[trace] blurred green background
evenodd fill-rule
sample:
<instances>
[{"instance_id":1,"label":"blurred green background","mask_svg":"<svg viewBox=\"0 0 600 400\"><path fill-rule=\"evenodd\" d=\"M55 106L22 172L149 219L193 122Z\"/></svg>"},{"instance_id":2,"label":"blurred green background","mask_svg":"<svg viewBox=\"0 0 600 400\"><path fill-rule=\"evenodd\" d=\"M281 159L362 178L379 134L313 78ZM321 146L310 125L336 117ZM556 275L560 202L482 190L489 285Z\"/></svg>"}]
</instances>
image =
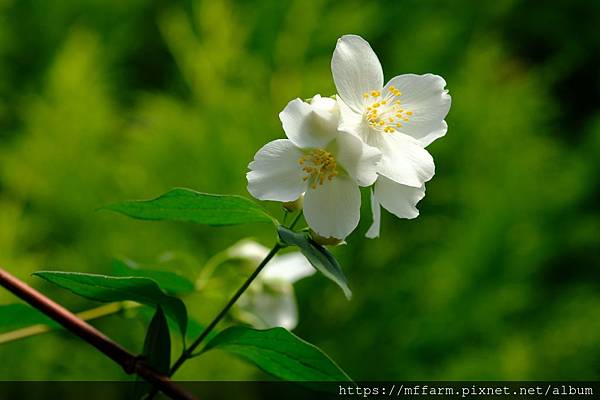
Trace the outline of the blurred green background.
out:
<instances>
[{"instance_id":1,"label":"blurred green background","mask_svg":"<svg viewBox=\"0 0 600 400\"><path fill-rule=\"evenodd\" d=\"M446 78L453 101L447 136L428 147L436 160L437 176L428 184L419 219L406 222L385 213L380 240L362 238L371 221L366 207L359 229L336 252L355 292L348 303L338 288L321 277L307 278L296 285L301 318L295 333L325 350L355 379L591 379L600 379L600 187L600 34L600 2L587 1L288 1L164 1L122 0L52 1L0 0L0 265L76 311L95 306L28 275L41 268L110 273L112 257L126 257L156 267L174 268L193 279L210 256L244 237L253 236L266 245L273 242L273 230L268 225L214 228L186 224L141 222L96 209L102 205L126 199L152 198L177 185L207 192L246 194L245 170L258 147L283 135L277 114L291 98L335 93L329 65L336 39L347 32L365 36L381 58L386 79L402 73L436 73ZM0 379L124 379L122 370L73 337L60 331L0 346ZM184 379L265 379L261 373L234 358L217 352L190 361L177 376ZM186 300L195 319L205 322L248 273L223 266L237 278ZM141 350L145 325L137 319L113 315L95 324L133 351ZM0 304L17 302L6 291L0 290Z\"/></svg>"}]
</instances>

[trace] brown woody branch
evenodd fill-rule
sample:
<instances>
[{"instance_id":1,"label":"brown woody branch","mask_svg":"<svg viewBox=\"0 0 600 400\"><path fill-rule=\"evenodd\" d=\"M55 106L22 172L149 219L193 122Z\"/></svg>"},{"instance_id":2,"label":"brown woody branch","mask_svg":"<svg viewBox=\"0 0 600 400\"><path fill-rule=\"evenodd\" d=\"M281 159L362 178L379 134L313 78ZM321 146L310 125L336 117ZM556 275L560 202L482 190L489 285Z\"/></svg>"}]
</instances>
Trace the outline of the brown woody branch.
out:
<instances>
[{"instance_id":1,"label":"brown woody branch","mask_svg":"<svg viewBox=\"0 0 600 400\"><path fill-rule=\"evenodd\" d=\"M156 371L139 356L132 354L98 330L76 316L68 310L18 279L0 267L0 284L15 295L60 324L65 328L93 346L122 367L127 374L136 374L173 399L178 400L190 400L195 399L191 394L171 381L169 377Z\"/></svg>"}]
</instances>

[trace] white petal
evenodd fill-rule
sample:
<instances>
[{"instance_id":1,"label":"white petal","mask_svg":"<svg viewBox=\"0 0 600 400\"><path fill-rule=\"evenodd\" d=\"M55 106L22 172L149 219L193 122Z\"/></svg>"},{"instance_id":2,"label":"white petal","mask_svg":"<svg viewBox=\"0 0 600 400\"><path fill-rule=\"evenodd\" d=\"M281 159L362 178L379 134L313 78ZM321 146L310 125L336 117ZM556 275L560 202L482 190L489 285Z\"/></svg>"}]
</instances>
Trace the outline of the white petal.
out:
<instances>
[{"instance_id":1,"label":"white petal","mask_svg":"<svg viewBox=\"0 0 600 400\"><path fill-rule=\"evenodd\" d=\"M372 189L371 189L370 193L371 209L373 217L373 221L372 224L368 230L365 235L368 238L376 238L380 236L380 226L381 212L380 205L376 198Z\"/></svg>"},{"instance_id":2,"label":"white petal","mask_svg":"<svg viewBox=\"0 0 600 400\"><path fill-rule=\"evenodd\" d=\"M380 175L374 187L375 198L384 208L400 218L405 218L409 219L416 218L419 214L416 204L425 196L425 185L417 188L399 184Z\"/></svg>"},{"instance_id":3,"label":"white petal","mask_svg":"<svg viewBox=\"0 0 600 400\"><path fill-rule=\"evenodd\" d=\"M431 156L420 141L410 136L400 132L388 133L373 129L366 123L362 116L358 116L345 105L343 101L339 100L341 115L340 132L349 133L358 137L368 145L376 148L382 152L382 158L378 165L378 172L400 183L416 187L420 187L422 183L431 179L435 171L435 167Z\"/></svg>"},{"instance_id":4,"label":"white petal","mask_svg":"<svg viewBox=\"0 0 600 400\"><path fill-rule=\"evenodd\" d=\"M362 113L364 106L363 94L375 90L380 90L383 86L383 73L381 65L376 55L367 41L356 35L344 35L338 41L333 55L331 64L334 82L340 96L347 105L356 111Z\"/></svg>"},{"instance_id":5,"label":"white petal","mask_svg":"<svg viewBox=\"0 0 600 400\"><path fill-rule=\"evenodd\" d=\"M300 252L292 252L275 257L264 269L259 276L259 279L266 283L271 282L276 282L293 283L301 279L309 276L315 273L315 269Z\"/></svg>"},{"instance_id":6,"label":"white petal","mask_svg":"<svg viewBox=\"0 0 600 400\"><path fill-rule=\"evenodd\" d=\"M347 176L337 176L332 181L327 181L322 185L317 185L316 189L309 188L305 194L304 213L308 226L321 236L343 239L353 231L358 224L360 216L360 206L361 200L359 187L354 180Z\"/></svg>"},{"instance_id":7,"label":"white petal","mask_svg":"<svg viewBox=\"0 0 600 400\"><path fill-rule=\"evenodd\" d=\"M369 135L368 143L382 150L383 156L378 169L380 174L402 184L415 187L421 187L423 183L430 180L433 176L435 172L435 167L433 159L431 156L418 140L399 132L392 133L373 133Z\"/></svg>"},{"instance_id":8,"label":"white petal","mask_svg":"<svg viewBox=\"0 0 600 400\"><path fill-rule=\"evenodd\" d=\"M232 246L226 250L226 253L229 258L247 260L254 263L259 263L267 256L269 252L268 248L250 239L243 239Z\"/></svg>"},{"instance_id":9,"label":"white petal","mask_svg":"<svg viewBox=\"0 0 600 400\"><path fill-rule=\"evenodd\" d=\"M395 77L389 81L384 90L393 85L402 93L399 99L403 108L412 113L408 121L402 123L400 131L420 140L423 146L427 146L436 139L446 134L447 126L444 120L449 111L451 104L451 98L446 89L446 82L442 77L431 74L420 75L406 74Z\"/></svg>"},{"instance_id":10,"label":"white petal","mask_svg":"<svg viewBox=\"0 0 600 400\"><path fill-rule=\"evenodd\" d=\"M355 135L363 140L370 133L370 126L366 122L362 113L357 112L352 109L342 100L340 96L336 95L340 111L340 122L337 130Z\"/></svg>"},{"instance_id":11,"label":"white petal","mask_svg":"<svg viewBox=\"0 0 600 400\"><path fill-rule=\"evenodd\" d=\"M274 288L273 290L249 291L245 293L239 300L237 306L243 313L250 314L250 318L245 318L257 328L262 329L267 329L275 327L283 327L289 330L293 329L297 326L298 320L298 312L293 289L290 285L284 288Z\"/></svg>"},{"instance_id":12,"label":"white petal","mask_svg":"<svg viewBox=\"0 0 600 400\"><path fill-rule=\"evenodd\" d=\"M317 94L310 100L310 104L313 109L316 112L321 115L326 116L333 113L335 114L338 110L338 105L336 99L331 97L323 97Z\"/></svg>"},{"instance_id":13,"label":"white petal","mask_svg":"<svg viewBox=\"0 0 600 400\"><path fill-rule=\"evenodd\" d=\"M256 154L253 161L248 165L250 170L247 174L248 186L248 190L255 198L263 200L284 201L292 201L298 198L305 190L306 184L302 179L304 174L298 161L303 154L290 140L283 139L279 139L268 143L259 150Z\"/></svg>"},{"instance_id":14,"label":"white petal","mask_svg":"<svg viewBox=\"0 0 600 400\"><path fill-rule=\"evenodd\" d=\"M336 160L355 181L361 186L368 186L374 183L377 178L377 168L382 156L381 152L376 148L368 145L356 136L344 132L340 132L334 145L337 147L335 154Z\"/></svg>"},{"instance_id":15,"label":"white petal","mask_svg":"<svg viewBox=\"0 0 600 400\"><path fill-rule=\"evenodd\" d=\"M311 104L305 102L300 99L295 99L289 102L279 116L287 137L297 146L302 148L317 147L323 147L335 137L339 120L339 110L336 102L332 99L327 100L318 95L313 98Z\"/></svg>"}]
</instances>

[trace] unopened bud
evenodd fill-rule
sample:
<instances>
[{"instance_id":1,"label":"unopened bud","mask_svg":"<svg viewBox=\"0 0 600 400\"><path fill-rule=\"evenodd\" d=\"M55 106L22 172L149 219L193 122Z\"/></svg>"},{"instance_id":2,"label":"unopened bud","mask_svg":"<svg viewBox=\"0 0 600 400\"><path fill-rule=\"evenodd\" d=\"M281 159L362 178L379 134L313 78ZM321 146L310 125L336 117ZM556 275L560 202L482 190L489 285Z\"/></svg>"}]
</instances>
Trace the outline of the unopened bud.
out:
<instances>
[{"instance_id":1,"label":"unopened bud","mask_svg":"<svg viewBox=\"0 0 600 400\"><path fill-rule=\"evenodd\" d=\"M344 240L333 237L325 237L321 236L315 232L311 229L310 230L310 235L313 240L317 243L321 245L335 246L344 243Z\"/></svg>"},{"instance_id":2,"label":"unopened bud","mask_svg":"<svg viewBox=\"0 0 600 400\"><path fill-rule=\"evenodd\" d=\"M303 208L304 194L301 194L299 198L293 201L283 203L283 207L289 212L293 212L304 209Z\"/></svg>"}]
</instances>

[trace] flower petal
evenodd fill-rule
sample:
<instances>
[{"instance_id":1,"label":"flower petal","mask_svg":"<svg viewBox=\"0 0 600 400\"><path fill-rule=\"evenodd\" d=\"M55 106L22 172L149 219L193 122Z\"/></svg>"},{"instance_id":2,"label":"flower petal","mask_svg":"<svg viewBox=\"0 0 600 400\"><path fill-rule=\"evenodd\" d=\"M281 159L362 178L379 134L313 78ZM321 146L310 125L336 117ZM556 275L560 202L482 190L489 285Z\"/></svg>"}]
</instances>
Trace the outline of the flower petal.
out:
<instances>
[{"instance_id":1,"label":"flower petal","mask_svg":"<svg viewBox=\"0 0 600 400\"><path fill-rule=\"evenodd\" d=\"M289 284L288 286L256 291L249 290L240 298L237 304L237 308L241 312L243 319L250 323L255 327L259 329L267 329L275 327L282 327L291 330L297 326L298 322L298 312L293 287Z\"/></svg>"},{"instance_id":2,"label":"flower petal","mask_svg":"<svg viewBox=\"0 0 600 400\"><path fill-rule=\"evenodd\" d=\"M226 254L228 258L235 259L239 259L249 261L257 264L261 262L268 254L270 250L266 247L255 241L250 239L243 239L226 249Z\"/></svg>"},{"instance_id":3,"label":"flower petal","mask_svg":"<svg viewBox=\"0 0 600 400\"><path fill-rule=\"evenodd\" d=\"M353 231L358 224L360 216L360 206L361 200L359 187L355 181L348 176L337 176L332 181L327 181L322 185L318 185L315 189L309 188L305 194L304 213L308 226L321 236L343 239Z\"/></svg>"},{"instance_id":4,"label":"flower petal","mask_svg":"<svg viewBox=\"0 0 600 400\"><path fill-rule=\"evenodd\" d=\"M340 111L340 122L338 128L339 131L345 132L357 136L366 142L365 138L369 135L371 128L365 120L362 113L357 112L352 109L342 100L340 96L336 95Z\"/></svg>"},{"instance_id":5,"label":"flower petal","mask_svg":"<svg viewBox=\"0 0 600 400\"><path fill-rule=\"evenodd\" d=\"M451 104L451 98L446 89L446 82L442 77L431 74L420 75L410 74L397 76L390 80L384 88L384 92L392 85L402 93L399 99L403 108L407 111L412 113L407 121L403 122L400 131L418 139L425 147L438 138L444 136L447 130L447 125L444 120L449 111Z\"/></svg>"},{"instance_id":6,"label":"flower petal","mask_svg":"<svg viewBox=\"0 0 600 400\"><path fill-rule=\"evenodd\" d=\"M275 257L264 269L258 277L264 282L274 282L293 283L299 280L314 274L316 270L300 252L292 252Z\"/></svg>"},{"instance_id":7,"label":"flower petal","mask_svg":"<svg viewBox=\"0 0 600 400\"><path fill-rule=\"evenodd\" d=\"M364 101L363 94L375 90L380 90L383 86L383 73L381 65L376 55L367 41L356 35L345 35L338 39L333 55L331 65L335 85L340 96L347 105L356 111L362 113L364 106Z\"/></svg>"},{"instance_id":8,"label":"flower petal","mask_svg":"<svg viewBox=\"0 0 600 400\"><path fill-rule=\"evenodd\" d=\"M377 178L377 168L382 156L381 152L376 148L366 144L356 136L344 132L340 132L334 145L337 146L336 156L336 160L353 179L357 182L359 186L368 186L374 183Z\"/></svg>"},{"instance_id":9,"label":"flower petal","mask_svg":"<svg viewBox=\"0 0 600 400\"><path fill-rule=\"evenodd\" d=\"M301 150L294 145L290 140L283 139L279 139L268 143L257 152L253 160L249 165L250 170L247 174L248 186L248 190L255 198L263 200L284 201L292 201L298 198L305 190L307 185L302 179L304 174L298 161L303 154Z\"/></svg>"},{"instance_id":10,"label":"flower petal","mask_svg":"<svg viewBox=\"0 0 600 400\"><path fill-rule=\"evenodd\" d=\"M371 205L371 209L373 217L373 221L372 224L368 230L365 235L366 237L371 239L379 237L380 233L380 226L381 212L380 205L376 198L372 189L371 188L370 195Z\"/></svg>"},{"instance_id":11,"label":"flower petal","mask_svg":"<svg viewBox=\"0 0 600 400\"><path fill-rule=\"evenodd\" d=\"M408 186L419 187L425 182L431 179L435 172L435 167L433 159L426 149L424 149L419 141L409 136L399 132L389 133L380 133L378 132L369 134L366 141L370 145L376 147L381 150L383 156L378 168L378 172L394 181Z\"/></svg>"},{"instance_id":12,"label":"flower petal","mask_svg":"<svg viewBox=\"0 0 600 400\"><path fill-rule=\"evenodd\" d=\"M325 119L330 119L332 124L336 129L339 115L339 107L337 103L336 98L332 97L323 97L317 94L310 100L310 105L314 112L320 116Z\"/></svg>"},{"instance_id":13,"label":"flower petal","mask_svg":"<svg viewBox=\"0 0 600 400\"><path fill-rule=\"evenodd\" d=\"M404 218L411 219L416 218L419 214L416 204L425 196L425 185L418 188L399 184L383 176L380 176L374 186L374 193L377 202L381 204L384 208L400 218Z\"/></svg>"},{"instance_id":14,"label":"flower petal","mask_svg":"<svg viewBox=\"0 0 600 400\"><path fill-rule=\"evenodd\" d=\"M279 116L287 137L297 146L303 148L308 148L323 147L335 137L339 120L339 110L336 101L330 98L326 98L316 95L312 100L310 104L299 99L295 99L289 102Z\"/></svg>"}]
</instances>

